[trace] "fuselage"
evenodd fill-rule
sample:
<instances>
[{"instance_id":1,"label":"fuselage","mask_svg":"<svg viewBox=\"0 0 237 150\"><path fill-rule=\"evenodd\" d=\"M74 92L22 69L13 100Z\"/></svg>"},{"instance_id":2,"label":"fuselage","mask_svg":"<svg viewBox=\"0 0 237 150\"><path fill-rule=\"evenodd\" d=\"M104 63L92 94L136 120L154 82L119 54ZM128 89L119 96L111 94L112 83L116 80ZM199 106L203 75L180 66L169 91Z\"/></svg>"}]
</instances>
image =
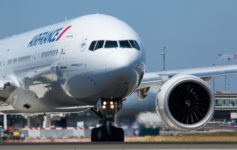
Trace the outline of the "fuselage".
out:
<instances>
[{"instance_id":1,"label":"fuselage","mask_svg":"<svg viewBox=\"0 0 237 150\"><path fill-rule=\"evenodd\" d=\"M144 58L144 51L139 37L135 31L124 22L113 17L105 15L96 14L81 17L38 29L8 38L0 41L0 48L1 52L0 59L0 78L3 80L12 80L20 88L34 92L38 98L53 107L64 106L87 105L95 105L99 98L103 98L107 99L114 98L123 99L134 91L140 83L145 69ZM26 74L34 73L35 69L47 67L51 67L55 75L41 73L38 78L34 78L29 81L24 78Z\"/></svg>"}]
</instances>

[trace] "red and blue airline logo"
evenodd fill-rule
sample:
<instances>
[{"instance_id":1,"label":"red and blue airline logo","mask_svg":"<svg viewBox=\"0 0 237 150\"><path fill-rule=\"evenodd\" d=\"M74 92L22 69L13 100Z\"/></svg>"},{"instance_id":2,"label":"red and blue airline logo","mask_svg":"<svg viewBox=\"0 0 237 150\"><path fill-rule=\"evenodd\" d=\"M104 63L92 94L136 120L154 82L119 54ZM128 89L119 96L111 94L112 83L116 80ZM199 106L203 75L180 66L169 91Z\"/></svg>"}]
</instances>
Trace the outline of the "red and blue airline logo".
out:
<instances>
[{"instance_id":1,"label":"red and blue airline logo","mask_svg":"<svg viewBox=\"0 0 237 150\"><path fill-rule=\"evenodd\" d=\"M35 36L34 37L30 42L27 47L31 47L40 45L48 43L52 43L52 42L60 40L60 39L64 34L67 30L71 28L71 26L72 25L68 26L64 29L63 28L59 28L55 30L49 31L42 33L39 34Z\"/></svg>"}]
</instances>

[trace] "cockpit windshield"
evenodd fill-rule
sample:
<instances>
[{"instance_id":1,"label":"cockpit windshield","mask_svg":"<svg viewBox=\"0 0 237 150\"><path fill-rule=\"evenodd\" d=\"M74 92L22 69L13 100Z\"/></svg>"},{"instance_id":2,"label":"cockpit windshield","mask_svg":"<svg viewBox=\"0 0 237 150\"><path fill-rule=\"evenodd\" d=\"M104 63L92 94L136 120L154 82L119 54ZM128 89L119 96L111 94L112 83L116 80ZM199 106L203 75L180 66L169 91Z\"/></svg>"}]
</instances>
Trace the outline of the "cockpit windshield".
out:
<instances>
[{"instance_id":1,"label":"cockpit windshield","mask_svg":"<svg viewBox=\"0 0 237 150\"><path fill-rule=\"evenodd\" d=\"M110 48L134 48L138 50L140 50L140 47L137 41L133 40L122 40L118 41L108 40L104 41L106 40L99 40L97 41L92 41L89 47L89 50L94 51L101 48L109 49Z\"/></svg>"},{"instance_id":2,"label":"cockpit windshield","mask_svg":"<svg viewBox=\"0 0 237 150\"><path fill-rule=\"evenodd\" d=\"M104 42L104 40L99 40L96 45L95 48L95 50L102 48L103 48Z\"/></svg>"},{"instance_id":3,"label":"cockpit windshield","mask_svg":"<svg viewBox=\"0 0 237 150\"><path fill-rule=\"evenodd\" d=\"M123 48L131 48L131 46L128 40L121 40L123 41L119 41L120 47Z\"/></svg>"},{"instance_id":4,"label":"cockpit windshield","mask_svg":"<svg viewBox=\"0 0 237 150\"><path fill-rule=\"evenodd\" d=\"M138 45L137 41L133 40L129 40L130 43L132 47L138 50L140 50L139 43Z\"/></svg>"},{"instance_id":5,"label":"cockpit windshield","mask_svg":"<svg viewBox=\"0 0 237 150\"><path fill-rule=\"evenodd\" d=\"M89 49L89 50L93 51L95 47L97 41L93 41L90 46Z\"/></svg>"},{"instance_id":6,"label":"cockpit windshield","mask_svg":"<svg viewBox=\"0 0 237 150\"><path fill-rule=\"evenodd\" d=\"M118 45L117 41L108 41L110 40L106 41L105 46L103 47L108 48L117 48L118 46Z\"/></svg>"}]
</instances>

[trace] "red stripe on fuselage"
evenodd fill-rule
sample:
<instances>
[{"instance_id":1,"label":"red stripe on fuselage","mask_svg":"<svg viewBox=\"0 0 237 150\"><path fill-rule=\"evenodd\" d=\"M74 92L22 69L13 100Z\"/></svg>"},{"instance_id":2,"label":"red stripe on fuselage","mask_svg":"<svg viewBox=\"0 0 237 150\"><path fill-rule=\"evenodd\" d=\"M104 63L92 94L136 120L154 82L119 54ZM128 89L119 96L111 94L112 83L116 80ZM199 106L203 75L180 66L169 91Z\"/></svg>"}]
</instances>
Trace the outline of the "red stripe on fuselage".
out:
<instances>
[{"instance_id":1,"label":"red stripe on fuselage","mask_svg":"<svg viewBox=\"0 0 237 150\"><path fill-rule=\"evenodd\" d=\"M71 24L70 26L66 27L58 37L56 40L57 41L61 38L66 31L71 28Z\"/></svg>"}]
</instances>

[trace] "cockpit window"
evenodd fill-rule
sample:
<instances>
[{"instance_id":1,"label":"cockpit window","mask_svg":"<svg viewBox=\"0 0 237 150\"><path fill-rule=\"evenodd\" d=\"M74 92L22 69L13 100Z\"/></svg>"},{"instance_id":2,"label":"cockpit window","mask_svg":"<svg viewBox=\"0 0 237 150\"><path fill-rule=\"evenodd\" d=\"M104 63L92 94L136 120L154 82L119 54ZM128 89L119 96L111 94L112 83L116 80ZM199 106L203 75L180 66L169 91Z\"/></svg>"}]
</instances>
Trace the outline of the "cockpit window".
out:
<instances>
[{"instance_id":1,"label":"cockpit window","mask_svg":"<svg viewBox=\"0 0 237 150\"><path fill-rule=\"evenodd\" d=\"M140 50L139 43L138 45L137 41L133 40L129 40L130 43L132 47L138 50Z\"/></svg>"},{"instance_id":2,"label":"cockpit window","mask_svg":"<svg viewBox=\"0 0 237 150\"><path fill-rule=\"evenodd\" d=\"M119 41L120 47L123 48L131 48L131 46L129 42L127 41L129 40L121 40L123 41Z\"/></svg>"},{"instance_id":3,"label":"cockpit window","mask_svg":"<svg viewBox=\"0 0 237 150\"><path fill-rule=\"evenodd\" d=\"M136 43L138 42L134 40L134 42L136 45L138 50L140 50L140 47L138 43Z\"/></svg>"},{"instance_id":4,"label":"cockpit window","mask_svg":"<svg viewBox=\"0 0 237 150\"><path fill-rule=\"evenodd\" d=\"M124 48L134 48L138 50L140 50L140 47L137 41L133 40L123 40L119 41L107 40L106 41L102 40L97 40L99 41L92 41L89 47L89 50L94 51L96 50L104 47L105 48L119 48L117 47Z\"/></svg>"},{"instance_id":5,"label":"cockpit window","mask_svg":"<svg viewBox=\"0 0 237 150\"><path fill-rule=\"evenodd\" d=\"M106 41L105 46L105 48L117 48L118 46L118 45L117 41Z\"/></svg>"},{"instance_id":6,"label":"cockpit window","mask_svg":"<svg viewBox=\"0 0 237 150\"><path fill-rule=\"evenodd\" d=\"M89 50L93 51L95 47L96 41L93 41L90 46L89 49Z\"/></svg>"},{"instance_id":7,"label":"cockpit window","mask_svg":"<svg viewBox=\"0 0 237 150\"><path fill-rule=\"evenodd\" d=\"M103 48L104 42L104 40L99 40L96 45L95 50L102 48Z\"/></svg>"}]
</instances>

